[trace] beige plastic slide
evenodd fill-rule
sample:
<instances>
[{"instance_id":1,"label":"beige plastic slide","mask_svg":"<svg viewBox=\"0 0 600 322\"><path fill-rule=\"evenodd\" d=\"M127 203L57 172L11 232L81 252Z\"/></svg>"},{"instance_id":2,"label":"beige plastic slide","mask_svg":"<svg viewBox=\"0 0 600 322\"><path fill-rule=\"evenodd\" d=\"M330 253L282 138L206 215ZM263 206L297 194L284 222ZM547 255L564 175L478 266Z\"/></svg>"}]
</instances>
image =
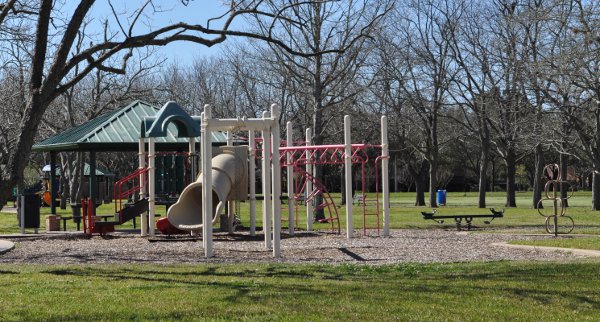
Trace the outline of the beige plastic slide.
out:
<instances>
[{"instance_id":1,"label":"beige plastic slide","mask_svg":"<svg viewBox=\"0 0 600 322\"><path fill-rule=\"evenodd\" d=\"M219 147L221 153L212 158L212 193L213 215L213 224L218 221L219 215L225 206L227 200L243 200L247 199L247 176L248 172L247 167L248 160L247 155L247 147L243 146L229 147ZM179 229L184 230L198 230L202 228L202 174L200 174L196 181L187 186L182 192L177 202L170 207L167 213L167 217L170 224Z\"/></svg>"}]
</instances>

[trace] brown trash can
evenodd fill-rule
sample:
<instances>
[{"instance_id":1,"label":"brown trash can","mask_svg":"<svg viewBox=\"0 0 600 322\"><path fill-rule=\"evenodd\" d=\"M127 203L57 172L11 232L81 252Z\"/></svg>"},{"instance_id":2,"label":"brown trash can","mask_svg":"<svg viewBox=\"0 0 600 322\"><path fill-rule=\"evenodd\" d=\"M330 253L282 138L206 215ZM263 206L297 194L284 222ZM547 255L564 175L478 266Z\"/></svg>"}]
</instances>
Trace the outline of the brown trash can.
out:
<instances>
[{"instance_id":1,"label":"brown trash can","mask_svg":"<svg viewBox=\"0 0 600 322\"><path fill-rule=\"evenodd\" d=\"M60 223L61 217L56 215L50 215L46 216L46 231L59 231L60 229Z\"/></svg>"}]
</instances>

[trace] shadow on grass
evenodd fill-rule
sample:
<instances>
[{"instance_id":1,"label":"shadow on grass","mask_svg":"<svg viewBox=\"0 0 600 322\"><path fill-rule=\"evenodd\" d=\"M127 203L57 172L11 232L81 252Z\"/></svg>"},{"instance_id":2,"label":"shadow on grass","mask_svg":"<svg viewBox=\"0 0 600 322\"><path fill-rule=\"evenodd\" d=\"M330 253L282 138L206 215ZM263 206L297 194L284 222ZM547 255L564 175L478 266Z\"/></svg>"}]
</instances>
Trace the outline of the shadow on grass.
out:
<instances>
[{"instance_id":1,"label":"shadow on grass","mask_svg":"<svg viewBox=\"0 0 600 322\"><path fill-rule=\"evenodd\" d=\"M412 264L377 267L362 265L338 265L334 266L306 265L194 265L127 268L123 266L111 267L84 266L80 267L57 267L41 271L46 274L75 277L85 284L96 279L105 280L109 289L115 283L131 283L130 288L147 288L151 292L167 288L182 288L198 289L202 293L206 289L233 304L252 303L259 306L270 297L277 296L282 299L297 298L306 301L305 297L318 298L361 299L365 296L376 302L380 296L387 302L388 298L425 299L433 307L446 307L454 301L463 301L467 311L473 311L479 306L493 308L496 302L505 307L509 302L515 311L526 310L552 316L571 309L579 311L587 317L600 310L599 269L598 263L517 263L495 262L489 263L432 265L428 264ZM182 312L180 317L189 317L194 312ZM166 318L179 313L164 312ZM324 280L340 280L344 283L330 282Z\"/></svg>"},{"instance_id":2,"label":"shadow on grass","mask_svg":"<svg viewBox=\"0 0 600 322\"><path fill-rule=\"evenodd\" d=\"M87 269L77 268L61 268L42 271L42 273L58 276L72 276L79 277L87 281L91 279L111 280L115 282L143 282L142 287L159 290L165 287L180 287L209 288L217 290L214 292L224 291L225 299L228 303L234 303L247 301L249 293L263 287L276 295L290 290L289 284L285 286L270 280L257 281L257 277L242 272L225 274L217 272L218 267L208 267L204 272L173 272L157 270L134 270L128 269L116 270L91 267ZM303 285L299 283L294 283L293 292L299 295L318 295L320 291L307 285ZM271 270L260 278L274 277L279 278L284 276L297 278L302 276L297 276L288 273ZM261 295L253 294L253 300L259 300L269 294ZM215 280L214 277L235 277L238 279Z\"/></svg>"}]
</instances>

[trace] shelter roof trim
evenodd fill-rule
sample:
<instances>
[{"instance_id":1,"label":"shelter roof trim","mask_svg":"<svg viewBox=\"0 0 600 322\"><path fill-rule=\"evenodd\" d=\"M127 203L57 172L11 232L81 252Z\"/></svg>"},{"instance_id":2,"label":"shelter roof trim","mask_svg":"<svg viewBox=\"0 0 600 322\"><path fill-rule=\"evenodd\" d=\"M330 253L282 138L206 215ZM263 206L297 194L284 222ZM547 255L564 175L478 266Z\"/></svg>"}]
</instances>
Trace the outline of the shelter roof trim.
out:
<instances>
[{"instance_id":1,"label":"shelter roof trim","mask_svg":"<svg viewBox=\"0 0 600 322\"><path fill-rule=\"evenodd\" d=\"M32 150L37 152L48 151L71 151L75 150L84 151L136 151L138 147L138 141L140 137L140 126L145 118L155 116L159 108L142 101L137 100L120 109L103 114L87 122L46 139L33 145ZM176 129L168 128L166 137L159 137L155 138L157 149L188 149L188 138L177 138ZM221 132L212 132L212 139L217 145L226 143L226 134ZM200 142L199 137L195 142Z\"/></svg>"}]
</instances>

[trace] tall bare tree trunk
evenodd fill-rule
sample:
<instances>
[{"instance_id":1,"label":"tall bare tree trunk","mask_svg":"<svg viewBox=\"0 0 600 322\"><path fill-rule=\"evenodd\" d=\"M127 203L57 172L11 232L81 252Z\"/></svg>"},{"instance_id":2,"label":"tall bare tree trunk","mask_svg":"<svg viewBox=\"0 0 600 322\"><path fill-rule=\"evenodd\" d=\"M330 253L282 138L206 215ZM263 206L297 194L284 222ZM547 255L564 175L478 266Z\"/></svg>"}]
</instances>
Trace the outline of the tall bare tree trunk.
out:
<instances>
[{"instance_id":1,"label":"tall bare tree trunk","mask_svg":"<svg viewBox=\"0 0 600 322\"><path fill-rule=\"evenodd\" d=\"M569 159L567 154L561 153L559 157L560 176L562 181L567 181L568 171L568 159ZM561 193L560 192L561 199L565 200L564 201L564 205L568 208L568 199L567 201L569 185L565 183L561 183L560 185L560 189Z\"/></svg>"},{"instance_id":2,"label":"tall bare tree trunk","mask_svg":"<svg viewBox=\"0 0 600 322\"><path fill-rule=\"evenodd\" d=\"M435 161L430 161L429 170L429 201L430 207L434 208L438 207L436 198L437 178L437 170L438 166L437 164L437 160L433 160Z\"/></svg>"},{"instance_id":3,"label":"tall bare tree trunk","mask_svg":"<svg viewBox=\"0 0 600 322\"><path fill-rule=\"evenodd\" d=\"M505 207L516 207L516 189L515 191L516 186L515 181L516 183L516 158L515 153L512 149L507 152L505 159L506 171L506 202Z\"/></svg>"},{"instance_id":4,"label":"tall bare tree trunk","mask_svg":"<svg viewBox=\"0 0 600 322\"><path fill-rule=\"evenodd\" d=\"M533 198L532 200L534 209L543 208L543 205L539 201L542 197L543 182L542 182L544 162L544 157L543 150L541 144L537 144L535 147L535 153L534 157L535 161L534 177L533 188Z\"/></svg>"},{"instance_id":5,"label":"tall bare tree trunk","mask_svg":"<svg viewBox=\"0 0 600 322\"><path fill-rule=\"evenodd\" d=\"M17 141L14 152L10 155L7 165L9 175L7 180L0 180L0 207L5 204L12 193L12 187L23 180L23 175L26 164L23 160L28 160L37 130L47 106L46 100L42 92L44 69L46 58L49 25L52 8L52 0L41 0L40 4L36 29L29 85L29 94L20 129L20 135Z\"/></svg>"},{"instance_id":6,"label":"tall bare tree trunk","mask_svg":"<svg viewBox=\"0 0 600 322\"><path fill-rule=\"evenodd\" d=\"M479 178L478 195L478 208L486 208L486 202L487 180L487 172L489 164L489 145L482 144L480 156Z\"/></svg>"},{"instance_id":7,"label":"tall bare tree trunk","mask_svg":"<svg viewBox=\"0 0 600 322\"><path fill-rule=\"evenodd\" d=\"M420 166L417 171L412 170L411 171L409 167L409 171L413 179L415 185L416 197L415 202L415 206L425 206L426 204L425 200L426 176L427 171L428 167L428 163L424 160L420 162Z\"/></svg>"},{"instance_id":8,"label":"tall bare tree trunk","mask_svg":"<svg viewBox=\"0 0 600 322\"><path fill-rule=\"evenodd\" d=\"M600 167L596 166L593 173L592 186L592 210L600 210L600 173L598 169L600 168Z\"/></svg>"},{"instance_id":9,"label":"tall bare tree trunk","mask_svg":"<svg viewBox=\"0 0 600 322\"><path fill-rule=\"evenodd\" d=\"M323 108L320 100L315 99L314 105L313 118L313 129L314 133L313 142L314 145L323 145L323 138L322 134L323 130L322 120ZM324 184L324 173L322 164L316 164L313 166L314 172L314 178ZM325 219L324 209L318 206L314 213L314 219L316 220ZM323 197L321 193L318 193L314 199L314 205L317 206L321 205L323 202ZM316 82L315 89L315 96L320 94L322 90L322 85L321 87L320 82ZM318 153L314 156L318 159L319 157Z\"/></svg>"}]
</instances>

